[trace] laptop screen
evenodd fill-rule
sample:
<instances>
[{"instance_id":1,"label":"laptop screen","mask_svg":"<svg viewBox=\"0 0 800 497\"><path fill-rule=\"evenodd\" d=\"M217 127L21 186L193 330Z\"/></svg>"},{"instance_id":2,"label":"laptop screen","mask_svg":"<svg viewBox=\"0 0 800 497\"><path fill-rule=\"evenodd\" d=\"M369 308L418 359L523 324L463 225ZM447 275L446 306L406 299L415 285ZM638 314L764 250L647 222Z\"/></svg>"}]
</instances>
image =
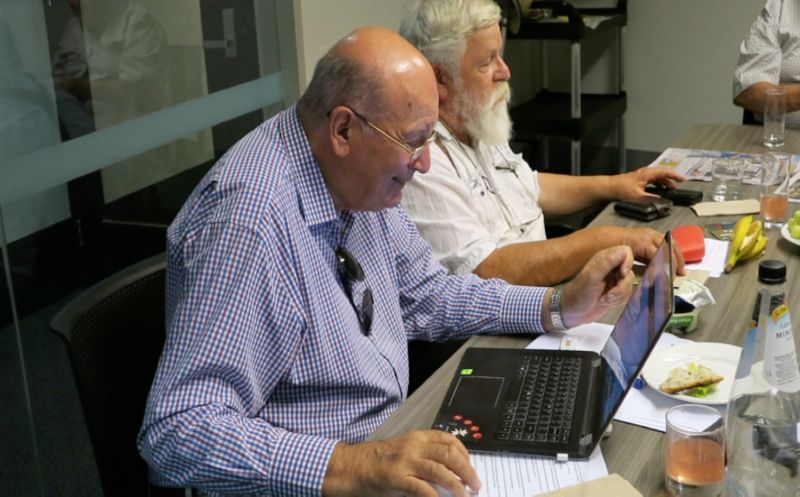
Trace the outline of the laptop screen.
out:
<instances>
[{"instance_id":1,"label":"laptop screen","mask_svg":"<svg viewBox=\"0 0 800 497\"><path fill-rule=\"evenodd\" d=\"M632 294L601 353L606 363L606 368L603 388L600 426L606 427L620 403L620 399L627 391L638 375L645 358L654 345L658 337L670 318L673 306L672 285L672 255L670 235L668 232L653 258L646 268L639 284Z\"/></svg>"}]
</instances>

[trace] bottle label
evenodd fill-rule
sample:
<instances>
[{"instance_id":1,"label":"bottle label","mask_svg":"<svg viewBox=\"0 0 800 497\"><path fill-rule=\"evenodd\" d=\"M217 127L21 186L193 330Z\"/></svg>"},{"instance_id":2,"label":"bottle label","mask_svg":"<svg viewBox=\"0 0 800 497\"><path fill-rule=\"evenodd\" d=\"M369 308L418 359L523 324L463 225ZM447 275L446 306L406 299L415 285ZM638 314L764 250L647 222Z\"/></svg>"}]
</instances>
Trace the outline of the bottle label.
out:
<instances>
[{"instance_id":1,"label":"bottle label","mask_svg":"<svg viewBox=\"0 0 800 497\"><path fill-rule=\"evenodd\" d=\"M789 392L795 392L800 391L800 372L798 366L788 308L785 302L772 311L766 321L766 331L763 375L766 381L772 386L782 391Z\"/></svg>"}]
</instances>

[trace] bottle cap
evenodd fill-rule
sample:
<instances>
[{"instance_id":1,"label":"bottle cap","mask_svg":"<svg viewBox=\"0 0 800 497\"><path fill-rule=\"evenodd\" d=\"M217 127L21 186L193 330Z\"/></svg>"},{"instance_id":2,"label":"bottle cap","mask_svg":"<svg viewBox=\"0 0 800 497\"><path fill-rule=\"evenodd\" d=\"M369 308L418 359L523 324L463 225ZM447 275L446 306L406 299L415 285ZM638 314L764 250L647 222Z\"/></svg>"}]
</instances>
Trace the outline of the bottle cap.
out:
<instances>
[{"instance_id":1,"label":"bottle cap","mask_svg":"<svg viewBox=\"0 0 800 497\"><path fill-rule=\"evenodd\" d=\"M758 269L758 276L759 282L770 284L783 283L786 278L786 265L782 261L776 260L765 260L760 263Z\"/></svg>"}]
</instances>

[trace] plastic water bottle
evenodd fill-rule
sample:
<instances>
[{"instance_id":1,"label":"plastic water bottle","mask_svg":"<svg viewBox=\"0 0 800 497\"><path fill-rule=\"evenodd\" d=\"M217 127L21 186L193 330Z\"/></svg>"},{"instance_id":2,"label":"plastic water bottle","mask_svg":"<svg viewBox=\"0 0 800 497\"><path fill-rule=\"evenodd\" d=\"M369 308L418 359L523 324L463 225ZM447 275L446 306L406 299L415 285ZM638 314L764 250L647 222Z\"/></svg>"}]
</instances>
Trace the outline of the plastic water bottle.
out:
<instances>
[{"instance_id":1,"label":"plastic water bottle","mask_svg":"<svg viewBox=\"0 0 800 497\"><path fill-rule=\"evenodd\" d=\"M800 497L800 371L798 367L798 354L792 330L785 291L786 267L782 261L766 260L759 265L759 289L750 329L746 335L728 407L726 427L726 444L727 462L725 480L727 497L746 497L765 496Z\"/></svg>"}]
</instances>

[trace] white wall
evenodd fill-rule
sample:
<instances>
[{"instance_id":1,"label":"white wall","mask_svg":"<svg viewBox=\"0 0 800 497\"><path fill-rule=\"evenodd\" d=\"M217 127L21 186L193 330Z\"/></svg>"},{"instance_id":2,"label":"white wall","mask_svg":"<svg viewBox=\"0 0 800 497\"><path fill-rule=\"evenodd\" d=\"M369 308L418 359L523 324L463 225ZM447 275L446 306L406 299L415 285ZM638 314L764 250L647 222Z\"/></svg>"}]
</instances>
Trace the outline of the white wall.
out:
<instances>
[{"instance_id":1,"label":"white wall","mask_svg":"<svg viewBox=\"0 0 800 497\"><path fill-rule=\"evenodd\" d=\"M625 42L626 86L629 98L626 119L628 148L648 150L662 150L695 123L741 123L742 110L732 104L732 79L740 43L763 5L765 0L630 0L629 5L629 23Z\"/></svg>"},{"instance_id":2,"label":"white wall","mask_svg":"<svg viewBox=\"0 0 800 497\"><path fill-rule=\"evenodd\" d=\"M299 58L300 82L302 89L310 81L316 62L334 43L357 27L367 25L378 25L397 30L404 14L405 0L295 0L295 12L298 22L298 48L302 51Z\"/></svg>"},{"instance_id":3,"label":"white wall","mask_svg":"<svg viewBox=\"0 0 800 497\"><path fill-rule=\"evenodd\" d=\"M625 66L624 83L628 96L628 110L625 114L627 148L655 151L661 151L695 123L739 123L742 111L731 104L732 72L738 56L738 47L765 0L629 0L629 21L625 36L624 49ZM404 2L396 0L297 0L299 31L301 35L301 87L305 86L320 55L336 41L358 25L377 24L397 30L403 13ZM606 35L587 39L582 46L585 91L600 91L614 86L616 72L607 53L615 47L615 37ZM538 42L509 42L507 56L513 75L512 80L516 98L526 98L539 88L539 53ZM550 49L550 81L557 85L568 85L569 67L568 44Z\"/></svg>"}]
</instances>

